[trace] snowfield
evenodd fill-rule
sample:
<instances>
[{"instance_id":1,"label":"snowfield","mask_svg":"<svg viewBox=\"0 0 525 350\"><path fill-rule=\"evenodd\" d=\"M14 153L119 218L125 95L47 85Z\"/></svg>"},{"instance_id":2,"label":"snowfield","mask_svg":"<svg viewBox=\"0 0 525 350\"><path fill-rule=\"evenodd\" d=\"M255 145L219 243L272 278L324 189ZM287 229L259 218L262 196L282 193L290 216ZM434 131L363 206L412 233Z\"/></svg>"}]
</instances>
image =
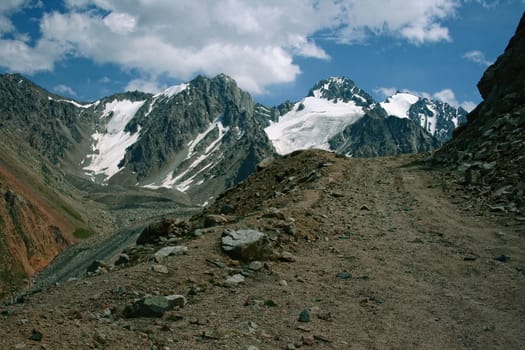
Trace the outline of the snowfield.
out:
<instances>
[{"instance_id":1,"label":"snowfield","mask_svg":"<svg viewBox=\"0 0 525 350\"><path fill-rule=\"evenodd\" d=\"M106 180L119 172L118 165L125 155L126 149L135 143L139 137L140 129L133 134L125 131L125 127L133 118L138 110L141 108L145 101L114 100L106 105L100 121L110 118L106 125L106 129L102 132L98 131L91 136L93 140L92 149L92 153L84 159L83 164L87 163L88 165L83 167L84 171L94 179L95 176L103 174Z\"/></svg>"},{"instance_id":2,"label":"snowfield","mask_svg":"<svg viewBox=\"0 0 525 350\"><path fill-rule=\"evenodd\" d=\"M354 123L365 115L364 111L352 101L344 102L340 100L336 101L331 101L325 98L321 98L319 93L315 90L314 97L307 97L300 102L295 104L291 111L280 117L278 122L272 122L265 130L265 131L279 154L287 154L296 150L313 148L329 150L328 141L334 136L343 130L347 126Z\"/></svg>"},{"instance_id":3,"label":"snowfield","mask_svg":"<svg viewBox=\"0 0 525 350\"><path fill-rule=\"evenodd\" d=\"M396 116L400 118L409 118L408 114L410 107L418 101L419 97L409 93L396 93L380 104L383 109L385 109L388 114Z\"/></svg>"}]
</instances>

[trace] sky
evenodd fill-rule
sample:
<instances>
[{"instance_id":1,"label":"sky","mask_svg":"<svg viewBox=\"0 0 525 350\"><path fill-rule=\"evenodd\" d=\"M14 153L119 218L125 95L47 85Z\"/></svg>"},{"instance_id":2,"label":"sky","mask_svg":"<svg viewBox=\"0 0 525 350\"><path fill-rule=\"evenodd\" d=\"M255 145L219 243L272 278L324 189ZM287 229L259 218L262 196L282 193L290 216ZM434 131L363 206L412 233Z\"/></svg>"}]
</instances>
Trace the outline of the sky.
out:
<instances>
[{"instance_id":1,"label":"sky","mask_svg":"<svg viewBox=\"0 0 525 350\"><path fill-rule=\"evenodd\" d=\"M191 80L199 74L210 77L224 73L234 78L241 88L251 93L256 101L272 107L284 101L299 101L317 81L333 76L346 76L379 101L398 90L408 91L447 102L470 110L482 100L475 86L485 70L503 51L512 36L525 9L525 0L187 0L0 0L0 73L20 73L52 92L81 101L89 102L119 92L137 90L156 93L170 86Z\"/></svg>"}]
</instances>

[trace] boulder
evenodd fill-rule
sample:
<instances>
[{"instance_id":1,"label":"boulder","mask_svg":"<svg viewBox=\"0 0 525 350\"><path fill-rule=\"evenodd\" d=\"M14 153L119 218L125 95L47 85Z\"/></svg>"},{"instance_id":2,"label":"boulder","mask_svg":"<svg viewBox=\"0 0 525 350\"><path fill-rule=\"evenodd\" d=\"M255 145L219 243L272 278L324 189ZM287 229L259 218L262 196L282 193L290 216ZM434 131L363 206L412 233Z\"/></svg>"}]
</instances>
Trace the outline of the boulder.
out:
<instances>
[{"instance_id":1,"label":"boulder","mask_svg":"<svg viewBox=\"0 0 525 350\"><path fill-rule=\"evenodd\" d=\"M159 222L154 223L146 227L141 233L137 239L136 243L139 245L152 244L160 240L163 238L167 239L168 236L172 235L179 236L183 236L189 232L189 224L185 221L179 221L165 218Z\"/></svg>"},{"instance_id":2,"label":"boulder","mask_svg":"<svg viewBox=\"0 0 525 350\"><path fill-rule=\"evenodd\" d=\"M185 246L179 245L177 246L170 246L164 247L158 250L153 256L157 259L161 259L170 256L177 255L181 255L187 252L188 248Z\"/></svg>"},{"instance_id":3,"label":"boulder","mask_svg":"<svg viewBox=\"0 0 525 350\"><path fill-rule=\"evenodd\" d=\"M186 303L185 297L181 295L171 295L167 296L154 296L142 298L129 305L126 306L124 310L124 316L128 318L143 317L162 317L165 312L176 307L184 307Z\"/></svg>"},{"instance_id":4,"label":"boulder","mask_svg":"<svg viewBox=\"0 0 525 350\"><path fill-rule=\"evenodd\" d=\"M265 260L272 258L272 254L268 238L264 233L251 229L242 229L238 230L226 229L223 233L221 238L222 248L225 253L232 258L244 261Z\"/></svg>"}]
</instances>

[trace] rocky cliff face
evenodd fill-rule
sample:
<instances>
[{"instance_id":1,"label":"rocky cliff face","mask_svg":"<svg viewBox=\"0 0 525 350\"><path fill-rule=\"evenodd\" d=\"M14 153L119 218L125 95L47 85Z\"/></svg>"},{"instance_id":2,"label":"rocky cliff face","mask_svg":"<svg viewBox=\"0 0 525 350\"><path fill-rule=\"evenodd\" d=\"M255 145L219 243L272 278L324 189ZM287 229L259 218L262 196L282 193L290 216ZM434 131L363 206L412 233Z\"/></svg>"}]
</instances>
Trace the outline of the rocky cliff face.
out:
<instances>
[{"instance_id":1,"label":"rocky cliff face","mask_svg":"<svg viewBox=\"0 0 525 350\"><path fill-rule=\"evenodd\" d=\"M355 123L349 126L343 131L330 140L330 147L337 152L348 156L359 157L383 156L430 151L440 146L438 140L434 138L423 129L409 119L399 118L392 116L386 117L367 114Z\"/></svg>"},{"instance_id":2,"label":"rocky cliff face","mask_svg":"<svg viewBox=\"0 0 525 350\"><path fill-rule=\"evenodd\" d=\"M458 169L464 175L464 184L474 191L484 193L493 210L506 210L514 212L525 212L525 155L525 15L521 20L514 36L503 53L493 65L488 68L478 84L479 89L484 101L468 115L468 123L456 131L453 139L435 154L435 161Z\"/></svg>"},{"instance_id":3,"label":"rocky cliff face","mask_svg":"<svg viewBox=\"0 0 525 350\"><path fill-rule=\"evenodd\" d=\"M118 174L110 179L108 183L118 183L127 182L150 188L168 187L187 193L199 204L206 202L227 188L236 184L255 171L257 162L275 153L255 115L255 105L249 94L239 89L232 79L224 75L220 75L212 79L198 77L180 89L181 91L171 96L166 93L149 97L127 125L126 131L139 133L138 140L125 150L124 156L118 165L120 169Z\"/></svg>"}]
</instances>

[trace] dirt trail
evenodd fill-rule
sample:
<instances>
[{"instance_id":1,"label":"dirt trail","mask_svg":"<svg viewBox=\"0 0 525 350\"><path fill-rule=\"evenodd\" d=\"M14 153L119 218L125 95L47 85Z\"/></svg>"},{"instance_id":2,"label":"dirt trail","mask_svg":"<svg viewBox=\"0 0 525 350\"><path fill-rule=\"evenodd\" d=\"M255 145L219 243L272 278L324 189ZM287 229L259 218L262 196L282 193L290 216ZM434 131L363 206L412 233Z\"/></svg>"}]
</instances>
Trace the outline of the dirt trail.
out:
<instances>
[{"instance_id":1,"label":"dirt trail","mask_svg":"<svg viewBox=\"0 0 525 350\"><path fill-rule=\"evenodd\" d=\"M47 349L69 348L90 349L246 349L251 345L261 349L284 349L289 347L340 349L519 349L525 345L525 228L523 222L490 213L480 216L467 209L471 200L448 183L440 172L431 172L414 163L420 156L372 159L344 159L317 151L314 156L330 162L316 181L283 195L274 195L278 189L269 185L268 178L250 181L243 190L230 194L251 203L255 191L263 208L275 207L294 220L300 239L285 246L297 257L295 263L268 262L263 270L248 277L245 283L233 289L223 287L222 282L240 266L221 254L218 243L222 228L218 227L201 237L185 242L189 249L188 255L173 257L164 262L170 272L164 276L150 271L151 261L59 286L31 296L25 304L8 306L12 315L0 318L0 336L0 348L10 348L22 344L35 349L45 344ZM189 304L170 317L159 319L117 319L110 322L102 316L105 309L117 310L141 293L186 294ZM243 213L234 225L269 230L269 223L257 215ZM308 175L310 164L302 155L288 160L296 170L304 167ZM41 342L28 341L32 328L41 330L45 337ZM297 322L302 309L310 310L311 320L307 323ZM207 263L205 259L223 262L227 267L223 268ZM505 262L494 259L503 255L511 258ZM118 286L127 292L117 294Z\"/></svg>"}]
</instances>

